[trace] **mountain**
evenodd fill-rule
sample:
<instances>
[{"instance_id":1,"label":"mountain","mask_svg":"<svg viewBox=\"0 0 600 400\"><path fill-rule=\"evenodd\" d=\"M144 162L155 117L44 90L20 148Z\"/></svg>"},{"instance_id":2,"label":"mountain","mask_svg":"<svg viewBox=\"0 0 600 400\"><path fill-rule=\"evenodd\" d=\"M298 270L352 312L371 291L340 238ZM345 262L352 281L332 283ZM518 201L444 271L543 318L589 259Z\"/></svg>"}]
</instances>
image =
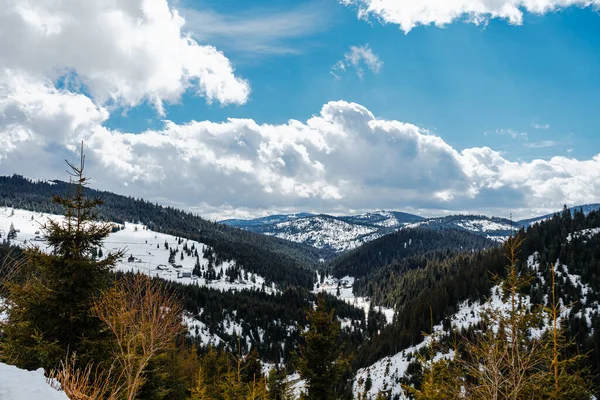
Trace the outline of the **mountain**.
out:
<instances>
[{"instance_id":1,"label":"mountain","mask_svg":"<svg viewBox=\"0 0 600 400\"><path fill-rule=\"evenodd\" d=\"M306 245L334 253L341 253L356 248L362 244L378 238L396 230L410 223L417 223L424 218L415 215L393 211L379 211L369 213L339 217L322 214L316 215L306 213L285 215L277 215L250 220L226 220L220 222L228 225Z\"/></svg>"},{"instance_id":2,"label":"mountain","mask_svg":"<svg viewBox=\"0 0 600 400\"><path fill-rule=\"evenodd\" d=\"M497 242L468 231L453 229L431 229L415 228L413 229L402 229L367 243L334 259L328 266L333 275L339 278L346 276L357 278L368 276L380 268L403 259L415 256L422 256L433 251L441 251L445 252L454 251L471 253L477 251L498 246Z\"/></svg>"},{"instance_id":3,"label":"mountain","mask_svg":"<svg viewBox=\"0 0 600 400\"><path fill-rule=\"evenodd\" d=\"M405 226L405 228L438 229L456 229L466 231L492 239L501 242L513 232L517 230L521 225L504 218L490 217L479 215L453 215L442 217L425 219L425 220Z\"/></svg>"},{"instance_id":4,"label":"mountain","mask_svg":"<svg viewBox=\"0 0 600 400\"><path fill-rule=\"evenodd\" d=\"M380 334L362 343L353 362L358 370L354 382L354 391L357 395L359 382L369 378L372 382L368 394L374 398L382 390L391 398L405 398L402 385L414 386L420 383L419 355L429 344L428 338L423 339L423 332L436 332L439 349L451 349L456 337L470 337L486 327L482 323L480 315L484 309L510 310L510 301L503 296L503 288L497 279L506 277L506 258L503 249L497 246L470 254L440 251L389 262L354 282L355 295L368 294L377 295L378 304L395 309L394 323L381 329ZM597 275L600 252L600 212L591 210L586 214L578 212L557 214L520 232L523 241L520 247L516 267L520 274L529 274L532 278L519 294L519 302L528 308L534 306L550 308L552 285L556 287L557 303L565 305L560 314L560 321L565 330L567 339L573 341L577 354L588 354L582 365L595 372L600 369L600 355L597 350L600 345L600 280ZM546 322L537 328L542 332L551 328ZM596 388L600 379L595 375ZM453 351L446 351L451 359Z\"/></svg>"},{"instance_id":5,"label":"mountain","mask_svg":"<svg viewBox=\"0 0 600 400\"><path fill-rule=\"evenodd\" d=\"M584 215L588 215L590 212L600 210L600 204L588 204L586 205L576 206L567 209L573 214L579 210L583 211ZM518 222L519 226L527 227L535 223L547 220L553 217L554 213L541 216L522 220Z\"/></svg>"},{"instance_id":6,"label":"mountain","mask_svg":"<svg viewBox=\"0 0 600 400\"><path fill-rule=\"evenodd\" d=\"M249 228L254 228L295 220L301 218L311 217L316 214L304 213L299 213L295 214L279 214L247 220L243 219L228 219L219 222L226 225L234 227L242 228L253 231L254 230Z\"/></svg>"},{"instance_id":7,"label":"mountain","mask_svg":"<svg viewBox=\"0 0 600 400\"><path fill-rule=\"evenodd\" d=\"M551 218L552 214L516 221L503 218L480 215L453 215L441 217L425 218L417 215L394 211L382 211L345 216L317 215L308 213L282 214L246 220L242 219L232 219L220 221L220 223L258 233L308 245L324 251L325 259L341 253L355 249L361 245L401 229L417 228L428 229L456 229L470 232L502 243L512 233L521 228ZM570 208L571 211L582 209L585 214L600 209L600 204L591 204Z\"/></svg>"}]
</instances>

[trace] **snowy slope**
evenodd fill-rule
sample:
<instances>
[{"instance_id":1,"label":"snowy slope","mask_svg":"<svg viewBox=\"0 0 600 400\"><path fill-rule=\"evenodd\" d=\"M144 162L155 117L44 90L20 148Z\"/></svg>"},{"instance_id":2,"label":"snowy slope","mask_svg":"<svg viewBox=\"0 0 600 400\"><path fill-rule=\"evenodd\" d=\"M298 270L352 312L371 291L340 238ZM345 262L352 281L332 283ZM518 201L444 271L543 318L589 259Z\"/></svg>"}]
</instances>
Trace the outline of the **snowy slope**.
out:
<instances>
[{"instance_id":1,"label":"snowy slope","mask_svg":"<svg viewBox=\"0 0 600 400\"><path fill-rule=\"evenodd\" d=\"M448 229L458 229L467 231L501 242L505 240L510 234L518 229L518 225L507 219L493 217L466 215L455 215L436 218L431 218L415 223L407 225L405 228L415 228Z\"/></svg>"},{"instance_id":2,"label":"snowy slope","mask_svg":"<svg viewBox=\"0 0 600 400\"><path fill-rule=\"evenodd\" d=\"M319 283L321 278L318 274L318 278L312 293L319 293L323 291L360 309L363 309L367 316L371 302L369 298L354 295L352 286L355 278L347 276L338 280L329 275L323 279L323 283ZM389 308L377 306L377 309L381 311L385 316L388 324L392 323L394 314L394 310ZM339 283L340 291L339 296L337 293ZM347 321L342 321L342 325L347 324Z\"/></svg>"},{"instance_id":3,"label":"snowy slope","mask_svg":"<svg viewBox=\"0 0 600 400\"><path fill-rule=\"evenodd\" d=\"M55 390L47 381L42 368L32 371L23 370L11 365L0 363L0 399L5 400L69 400L65 393Z\"/></svg>"},{"instance_id":4,"label":"snowy slope","mask_svg":"<svg viewBox=\"0 0 600 400\"><path fill-rule=\"evenodd\" d=\"M371 378L372 386L368 393L374 399L379 391L388 391L392 396L399 395L401 400L406 398L399 382L406 375L409 364L416 361L416 354L421 350L429 345L431 338L426 336L423 341L413 346L407 348L392 356L385 357L368 367L360 369L355 376L353 387L355 395L361 394L364 387L358 383L366 381L367 377ZM494 310L498 312L508 313L510 309L509 299L503 300L503 294L500 286L494 286L491 291L491 296L483 303L478 301L474 302L465 301L460 304L457 312L448 317L453 331L473 326L479 322L481 313L486 309ZM600 314L600 304L596 301L591 302L587 299L591 289L578 275L570 273L568 266L562 264L557 260L555 267L556 281L559 286L564 287L564 282L569 282L572 287L579 288L581 295L579 302L583 308L575 315L584 318L590 326L593 318L597 318ZM539 254L536 252L528 257L527 265L536 278L534 285L544 282L544 276L539 272L540 268ZM559 319L568 318L571 310L570 306L564 305L561 298L560 302L561 308ZM600 229L586 230L573 235L575 237L582 237L600 233ZM544 328L530 332L532 336L540 337L543 332L551 326L547 319ZM432 328L436 335L440 335L445 332L441 323ZM520 296L520 301L525 305L531 304L528 296ZM452 357L452 350L444 354L438 353L437 357ZM544 302L549 298L546 293Z\"/></svg>"},{"instance_id":5,"label":"snowy slope","mask_svg":"<svg viewBox=\"0 0 600 400\"><path fill-rule=\"evenodd\" d=\"M353 249L367 242L378 238L394 231L409 223L420 222L423 218L414 215L392 211L378 211L374 212L348 216L335 217L328 215L296 214L284 215L277 215L251 220L227 220L221 222L229 225L299 243L310 245L317 248L330 250L339 253Z\"/></svg>"},{"instance_id":6,"label":"snowy slope","mask_svg":"<svg viewBox=\"0 0 600 400\"><path fill-rule=\"evenodd\" d=\"M362 238L378 232L378 228L362 225L351 224L335 218L327 216L316 216L278 223L270 227L269 231L264 233L268 235L295 242L308 244L320 249L325 248L332 249L337 252L347 251L359 246L365 242Z\"/></svg>"},{"instance_id":7,"label":"snowy slope","mask_svg":"<svg viewBox=\"0 0 600 400\"><path fill-rule=\"evenodd\" d=\"M223 272L223 279L209 281L199 277L180 277L184 272L191 273L197 258L185 256L181 260L181 255L184 244L188 247L194 246L198 251L200 264L206 266L209 261L202 256L206 245L195 241L182 239L183 243L179 244L177 238L173 236L148 230L143 225L126 223L123 229L111 234L105 241L103 251L104 255L110 251L125 250L125 257L118 262L116 269L125 272L130 271L143 273L151 276L184 284L191 284L208 287L225 291L229 290L262 289L264 278L252 273L248 273L248 280L240 279L230 283L224 272L234 265L234 261L226 261L214 268L217 275ZM11 208L0 208L0 239L5 239L12 224L17 231L17 237L12 243L25 247L36 246L46 250L46 245L41 239L41 226L50 218L57 221L64 221L64 216L46 214ZM171 248L180 250L177 254L174 265L169 264L169 249L165 247L165 243ZM276 290L274 286L266 286L264 291L271 292ZM242 269L243 278L246 271ZM130 263L130 256L134 257Z\"/></svg>"}]
</instances>

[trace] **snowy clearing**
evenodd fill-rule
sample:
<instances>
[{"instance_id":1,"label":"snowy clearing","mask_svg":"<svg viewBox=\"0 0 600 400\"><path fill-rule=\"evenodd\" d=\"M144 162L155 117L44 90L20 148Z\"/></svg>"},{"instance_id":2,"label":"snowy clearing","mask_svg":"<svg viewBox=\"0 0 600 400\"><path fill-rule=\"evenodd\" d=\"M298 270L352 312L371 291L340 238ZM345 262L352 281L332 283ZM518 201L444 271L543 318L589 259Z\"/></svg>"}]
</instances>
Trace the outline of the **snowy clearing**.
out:
<instances>
[{"instance_id":1,"label":"snowy clearing","mask_svg":"<svg viewBox=\"0 0 600 400\"><path fill-rule=\"evenodd\" d=\"M357 308L362 308L367 316L371 304L370 299L366 297L355 296L353 292L354 277L347 276L338 280L330 276L325 277L323 283L319 283L321 277L318 273L317 280L313 293L325 292L352 305ZM392 309L379 306L376 306L376 309L382 312L385 316L388 324L393 323L394 310ZM338 297L337 293L339 283L340 293ZM347 324L350 322L346 321L344 322Z\"/></svg>"},{"instance_id":2,"label":"snowy clearing","mask_svg":"<svg viewBox=\"0 0 600 400\"><path fill-rule=\"evenodd\" d=\"M125 272L139 272L155 277L188 285L194 285L205 286L222 291L235 290L262 290L265 279L257 274L249 273L242 268L241 273L241 278L231 282L225 274L236 262L226 261L214 267L216 275L220 279L210 280L193 276L192 273L197 257L185 255L182 247L193 248L198 251L199 261L206 271L208 260L203 255L206 245L196 241L184 239L179 239L173 236L148 230L143 224L126 223L121 230L110 234L104 243L103 255L111 251L125 250L125 256L118 262L116 269ZM5 240L12 225L16 231L16 238L11 243L24 247L37 246L44 250L49 250L42 238L42 225L50 218L58 222L64 220L63 216L10 208L1 208L0 213L0 239ZM177 249L177 253L173 263L169 263L170 249ZM265 292L272 293L276 291L275 285L264 285Z\"/></svg>"}]
</instances>

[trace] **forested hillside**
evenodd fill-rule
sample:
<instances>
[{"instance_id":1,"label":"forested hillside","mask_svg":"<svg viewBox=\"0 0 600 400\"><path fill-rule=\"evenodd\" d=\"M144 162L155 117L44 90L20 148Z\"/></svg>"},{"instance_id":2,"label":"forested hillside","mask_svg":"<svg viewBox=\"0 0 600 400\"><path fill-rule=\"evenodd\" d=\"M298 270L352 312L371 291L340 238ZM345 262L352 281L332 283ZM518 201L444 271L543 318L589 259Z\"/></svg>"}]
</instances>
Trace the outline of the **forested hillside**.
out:
<instances>
[{"instance_id":1,"label":"forested hillside","mask_svg":"<svg viewBox=\"0 0 600 400\"><path fill-rule=\"evenodd\" d=\"M382 304L396 307L395 322L381 330L381 334L362 345L354 361L357 367L370 365L386 356L392 356L423 341L423 332L430 332L432 324L441 324L451 348L452 338L468 336L465 329L482 328L477 325L479 304L492 296L491 290L506 273L507 260L503 248L492 248L471 254L438 250L389 263L355 284L356 290L377 297ZM593 371L600 371L600 277L600 212L592 211L586 216L583 211L570 212L566 210L541 223L535 223L526 231L521 231L523 242L519 250L516 267L521 275L533 274L533 279L521 290L532 306L551 307L552 268L556 275L556 296L567 309L562 323L565 328L566 340L573 340L578 346L569 350L588 355L584 362ZM403 369L411 378L404 381L419 385L418 362L414 356L405 355L398 360L412 361L412 366ZM396 394L402 380L396 376ZM400 368L392 363L385 370ZM600 380L596 377L596 385L600 384ZM468 321L474 321L472 327Z\"/></svg>"},{"instance_id":2,"label":"forested hillside","mask_svg":"<svg viewBox=\"0 0 600 400\"><path fill-rule=\"evenodd\" d=\"M416 228L418 229L404 229L377 239L339 257L328 266L336 277L342 277L347 275L357 278L367 276L372 272L395 261L419 254L423 254L433 250L457 250L467 252L472 252L499 245L496 242L470 232L451 229L439 229L433 230Z\"/></svg>"},{"instance_id":3,"label":"forested hillside","mask_svg":"<svg viewBox=\"0 0 600 400\"><path fill-rule=\"evenodd\" d=\"M315 275L311 270L318 264L318 260L328 256L317 249L304 245L261 235L209 221L197 216L172 207L164 207L147 201L86 188L86 195L99 196L105 201L98 213L100 218L118 223L131 222L138 222L148 226L151 230L198 241L210 245L223 260L235 260L249 270L281 285L298 285L312 289ZM0 177L0 205L47 213L62 214L64 210L52 202L52 195L66 193L72 188L69 184L61 181L47 182L34 182L19 176L15 175L11 177Z\"/></svg>"}]
</instances>

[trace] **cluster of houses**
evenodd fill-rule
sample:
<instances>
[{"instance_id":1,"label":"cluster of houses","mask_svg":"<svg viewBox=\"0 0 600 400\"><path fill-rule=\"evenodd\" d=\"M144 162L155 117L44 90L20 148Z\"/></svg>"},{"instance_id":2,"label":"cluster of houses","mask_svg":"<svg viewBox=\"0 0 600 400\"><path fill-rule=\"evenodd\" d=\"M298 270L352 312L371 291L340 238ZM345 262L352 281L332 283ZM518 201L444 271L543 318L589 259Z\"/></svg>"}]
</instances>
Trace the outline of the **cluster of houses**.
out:
<instances>
[{"instance_id":1,"label":"cluster of houses","mask_svg":"<svg viewBox=\"0 0 600 400\"><path fill-rule=\"evenodd\" d=\"M196 277L192 275L192 272L181 271L177 271L177 278L194 278ZM127 259L128 264L129 263L141 263L144 262L140 259L132 255L130 255ZM167 271L171 269L170 267L165 264L161 264L157 265L156 269L160 271ZM177 269L181 269L183 266L179 264L171 264L172 267Z\"/></svg>"},{"instance_id":2,"label":"cluster of houses","mask_svg":"<svg viewBox=\"0 0 600 400\"><path fill-rule=\"evenodd\" d=\"M352 288L352 284L346 279L340 279L333 277L328 279L323 283L323 287L327 285L328 286L340 286L340 287L348 289L348 288Z\"/></svg>"}]
</instances>

